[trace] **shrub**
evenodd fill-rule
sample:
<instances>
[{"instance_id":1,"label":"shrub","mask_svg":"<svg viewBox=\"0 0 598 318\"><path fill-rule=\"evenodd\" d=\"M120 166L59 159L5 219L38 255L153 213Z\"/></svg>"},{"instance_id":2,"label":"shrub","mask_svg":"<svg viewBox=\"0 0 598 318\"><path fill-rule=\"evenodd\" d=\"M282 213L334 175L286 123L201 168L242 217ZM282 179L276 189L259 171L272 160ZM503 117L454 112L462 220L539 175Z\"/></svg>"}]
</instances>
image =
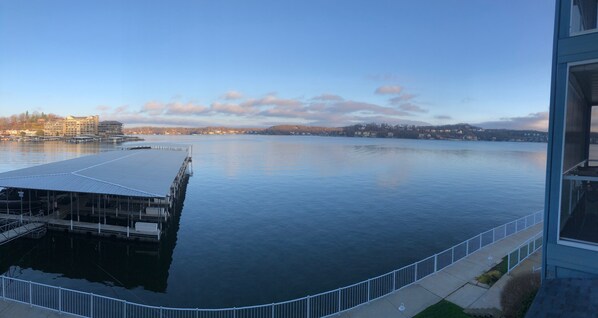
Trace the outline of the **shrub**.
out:
<instances>
[{"instance_id":1,"label":"shrub","mask_svg":"<svg viewBox=\"0 0 598 318\"><path fill-rule=\"evenodd\" d=\"M502 275L501 271L495 270L491 270L475 278L480 282L484 284L491 285L492 285L499 280Z\"/></svg>"},{"instance_id":2,"label":"shrub","mask_svg":"<svg viewBox=\"0 0 598 318\"><path fill-rule=\"evenodd\" d=\"M501 304L504 316L508 318L525 317L525 314L530 306L541 284L539 273L522 273L511 278L506 284L501 294Z\"/></svg>"}]
</instances>

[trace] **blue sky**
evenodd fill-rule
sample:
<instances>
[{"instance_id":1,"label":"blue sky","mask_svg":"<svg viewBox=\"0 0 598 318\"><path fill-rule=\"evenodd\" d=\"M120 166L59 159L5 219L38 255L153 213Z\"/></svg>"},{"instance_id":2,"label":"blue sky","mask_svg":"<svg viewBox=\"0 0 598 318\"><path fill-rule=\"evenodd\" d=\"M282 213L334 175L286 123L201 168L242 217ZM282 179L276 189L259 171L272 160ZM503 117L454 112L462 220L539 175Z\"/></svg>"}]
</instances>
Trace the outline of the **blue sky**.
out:
<instances>
[{"instance_id":1,"label":"blue sky","mask_svg":"<svg viewBox=\"0 0 598 318\"><path fill-rule=\"evenodd\" d=\"M349 1L345 0L289 1L22 1L0 1L0 117L27 110L68 115L100 114L101 119L117 119L128 125L203 126L214 125L243 126L265 126L290 123L335 126L366 122L447 124L465 122L491 127L546 129L549 99L554 9L554 1L526 0Z\"/></svg>"}]
</instances>

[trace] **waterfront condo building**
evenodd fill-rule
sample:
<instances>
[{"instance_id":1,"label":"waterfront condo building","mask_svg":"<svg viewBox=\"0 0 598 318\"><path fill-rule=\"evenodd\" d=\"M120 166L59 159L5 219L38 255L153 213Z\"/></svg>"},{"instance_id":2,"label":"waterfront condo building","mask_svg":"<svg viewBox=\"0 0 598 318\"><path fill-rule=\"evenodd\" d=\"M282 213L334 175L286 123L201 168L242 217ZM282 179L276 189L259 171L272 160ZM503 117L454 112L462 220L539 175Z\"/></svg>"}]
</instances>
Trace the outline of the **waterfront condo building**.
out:
<instances>
[{"instance_id":1,"label":"waterfront condo building","mask_svg":"<svg viewBox=\"0 0 598 318\"><path fill-rule=\"evenodd\" d=\"M97 135L98 133L99 116L95 115L95 116L80 117L68 116L64 119L64 137L74 137L84 135Z\"/></svg>"},{"instance_id":2,"label":"waterfront condo building","mask_svg":"<svg viewBox=\"0 0 598 318\"><path fill-rule=\"evenodd\" d=\"M45 122L44 125L44 136L50 136L54 137L59 136L63 136L64 134L63 120L61 119L56 119L58 120L53 120Z\"/></svg>"},{"instance_id":3,"label":"waterfront condo building","mask_svg":"<svg viewBox=\"0 0 598 318\"><path fill-rule=\"evenodd\" d=\"M64 119L60 119L52 121L46 122L44 126L44 136L55 136L74 137L84 135L98 135L99 118L98 114L93 116L80 117L68 116Z\"/></svg>"},{"instance_id":4,"label":"waterfront condo building","mask_svg":"<svg viewBox=\"0 0 598 318\"><path fill-rule=\"evenodd\" d=\"M123 133L122 129L123 125L121 122L115 121L100 121L98 127L98 133L99 135L104 137L109 136L118 136L123 135Z\"/></svg>"}]
</instances>

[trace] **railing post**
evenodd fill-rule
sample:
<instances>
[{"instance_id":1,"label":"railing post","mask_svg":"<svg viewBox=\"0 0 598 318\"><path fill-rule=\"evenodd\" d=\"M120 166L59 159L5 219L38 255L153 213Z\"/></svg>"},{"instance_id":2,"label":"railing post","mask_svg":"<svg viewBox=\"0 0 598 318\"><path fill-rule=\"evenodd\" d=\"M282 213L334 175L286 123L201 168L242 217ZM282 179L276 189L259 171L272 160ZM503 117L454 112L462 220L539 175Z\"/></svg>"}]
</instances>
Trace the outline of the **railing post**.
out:
<instances>
[{"instance_id":1,"label":"railing post","mask_svg":"<svg viewBox=\"0 0 598 318\"><path fill-rule=\"evenodd\" d=\"M32 305L32 283L33 282L29 281L29 303L31 307Z\"/></svg>"},{"instance_id":2,"label":"railing post","mask_svg":"<svg viewBox=\"0 0 598 318\"><path fill-rule=\"evenodd\" d=\"M341 310L341 290L339 287L338 292L338 312L342 311Z\"/></svg>"},{"instance_id":3,"label":"railing post","mask_svg":"<svg viewBox=\"0 0 598 318\"><path fill-rule=\"evenodd\" d=\"M93 293L89 293L90 295L90 318L93 318L93 299L94 295Z\"/></svg>"},{"instance_id":4,"label":"railing post","mask_svg":"<svg viewBox=\"0 0 598 318\"><path fill-rule=\"evenodd\" d=\"M5 290L5 276L2 276L2 295L4 301L6 299Z\"/></svg>"},{"instance_id":5,"label":"railing post","mask_svg":"<svg viewBox=\"0 0 598 318\"><path fill-rule=\"evenodd\" d=\"M451 250L452 252L451 260L451 264L453 264L455 262L454 257L454 253L455 255L454 250L455 252L455 247L453 246Z\"/></svg>"},{"instance_id":6,"label":"railing post","mask_svg":"<svg viewBox=\"0 0 598 318\"><path fill-rule=\"evenodd\" d=\"M367 285L367 301L369 304L370 300L370 296L371 286L371 282L370 284L371 280L369 279L368 278Z\"/></svg>"},{"instance_id":7,"label":"railing post","mask_svg":"<svg viewBox=\"0 0 598 318\"><path fill-rule=\"evenodd\" d=\"M482 246L482 234L479 234L479 250L481 250Z\"/></svg>"},{"instance_id":8,"label":"railing post","mask_svg":"<svg viewBox=\"0 0 598 318\"><path fill-rule=\"evenodd\" d=\"M518 265L521 259L521 249L520 247L516 250L518 251L517 263Z\"/></svg>"},{"instance_id":9,"label":"railing post","mask_svg":"<svg viewBox=\"0 0 598 318\"><path fill-rule=\"evenodd\" d=\"M271 317L274 318L275 316L274 303L272 303L271 306Z\"/></svg>"},{"instance_id":10,"label":"railing post","mask_svg":"<svg viewBox=\"0 0 598 318\"><path fill-rule=\"evenodd\" d=\"M396 289L396 271L397 270L393 271L393 291L397 290Z\"/></svg>"},{"instance_id":11,"label":"railing post","mask_svg":"<svg viewBox=\"0 0 598 318\"><path fill-rule=\"evenodd\" d=\"M437 271L437 260L438 254L435 254L434 257L434 273L438 272Z\"/></svg>"},{"instance_id":12,"label":"railing post","mask_svg":"<svg viewBox=\"0 0 598 318\"><path fill-rule=\"evenodd\" d=\"M311 317L310 308L310 300L311 298L308 294L307 299L307 318L310 318Z\"/></svg>"},{"instance_id":13,"label":"railing post","mask_svg":"<svg viewBox=\"0 0 598 318\"><path fill-rule=\"evenodd\" d=\"M416 261L414 268L414 275L415 273L414 281L412 282L416 282L418 279L417 280L418 276L418 265L416 264L418 264Z\"/></svg>"},{"instance_id":14,"label":"railing post","mask_svg":"<svg viewBox=\"0 0 598 318\"><path fill-rule=\"evenodd\" d=\"M162 318L163 316L163 308L164 307L160 306L160 316L158 317Z\"/></svg>"},{"instance_id":15,"label":"railing post","mask_svg":"<svg viewBox=\"0 0 598 318\"><path fill-rule=\"evenodd\" d=\"M504 238L508 237L507 236L507 228L508 222L506 225L505 223L504 230Z\"/></svg>"},{"instance_id":16,"label":"railing post","mask_svg":"<svg viewBox=\"0 0 598 318\"><path fill-rule=\"evenodd\" d=\"M124 301L123 304L123 318L126 318L127 316L127 301Z\"/></svg>"},{"instance_id":17,"label":"railing post","mask_svg":"<svg viewBox=\"0 0 598 318\"><path fill-rule=\"evenodd\" d=\"M58 303L59 313L62 313L62 289L63 288L59 287L58 299Z\"/></svg>"}]
</instances>

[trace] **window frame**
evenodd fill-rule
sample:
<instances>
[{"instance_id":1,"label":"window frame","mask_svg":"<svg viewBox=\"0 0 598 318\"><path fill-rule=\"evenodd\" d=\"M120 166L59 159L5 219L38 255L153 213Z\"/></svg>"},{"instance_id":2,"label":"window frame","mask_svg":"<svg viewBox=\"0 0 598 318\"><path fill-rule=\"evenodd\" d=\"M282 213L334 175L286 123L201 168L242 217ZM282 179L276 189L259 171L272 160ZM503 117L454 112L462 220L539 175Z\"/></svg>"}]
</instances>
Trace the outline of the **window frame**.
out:
<instances>
[{"instance_id":1,"label":"window frame","mask_svg":"<svg viewBox=\"0 0 598 318\"><path fill-rule=\"evenodd\" d=\"M561 149L560 166L558 196L558 202L557 225L556 229L557 233L556 242L559 245L567 246L594 251L598 251L598 242L583 241L570 238L561 238L561 213L563 212L562 203L564 176L564 174L590 159L588 158L565 171L564 168L566 132L567 114L567 105L569 98L570 91L569 90L569 83L571 71L571 68L579 65L598 64L598 59L590 59L588 60L572 62L567 63L567 69L565 81L565 85L566 89L564 98L565 102L563 113L562 124L563 124ZM598 32L598 27L597 30L593 30L593 32Z\"/></svg>"}]
</instances>

